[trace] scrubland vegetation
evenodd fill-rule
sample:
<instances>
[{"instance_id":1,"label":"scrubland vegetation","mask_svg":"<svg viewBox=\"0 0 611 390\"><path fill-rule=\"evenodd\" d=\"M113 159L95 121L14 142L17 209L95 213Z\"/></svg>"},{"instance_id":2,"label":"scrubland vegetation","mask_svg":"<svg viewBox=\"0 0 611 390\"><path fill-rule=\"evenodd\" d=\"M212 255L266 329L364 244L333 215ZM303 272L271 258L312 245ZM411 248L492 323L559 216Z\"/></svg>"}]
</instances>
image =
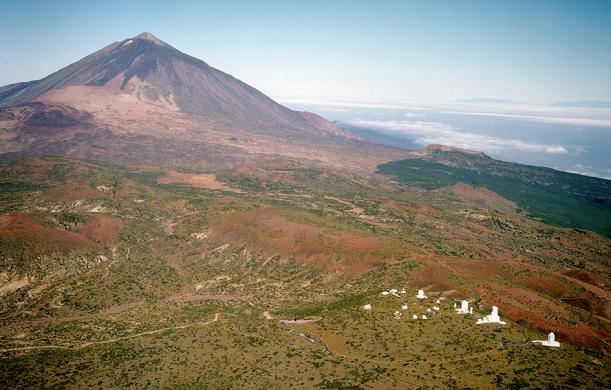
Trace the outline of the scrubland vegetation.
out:
<instances>
[{"instance_id":1,"label":"scrubland vegetation","mask_svg":"<svg viewBox=\"0 0 611 390\"><path fill-rule=\"evenodd\" d=\"M543 224L513 209L510 202L473 187L424 189L393 184L383 177L364 178L278 161L261 163L255 168L206 172L205 180L196 181L198 172L172 175L172 184L160 184L169 172L158 168L121 166L60 158L38 158L0 165L0 382L8 387L261 388L436 388L608 387L608 320L609 240L599 234ZM507 326L475 326L476 317L489 312L490 305L498 305ZM528 341L543 338L548 331L555 331L563 346L556 350L533 345ZM453 301L465 298L476 300L475 315L454 315ZM278 320L311 315L322 318L312 323L281 325ZM405 298L381 297L380 290L407 288ZM423 287L431 299L417 303L414 293ZM440 315L425 312L442 296ZM403 304L409 305L399 321L392 314ZM428 321L412 321L412 314L429 314ZM361 308L366 302L374 307L369 313Z\"/></svg>"}]
</instances>

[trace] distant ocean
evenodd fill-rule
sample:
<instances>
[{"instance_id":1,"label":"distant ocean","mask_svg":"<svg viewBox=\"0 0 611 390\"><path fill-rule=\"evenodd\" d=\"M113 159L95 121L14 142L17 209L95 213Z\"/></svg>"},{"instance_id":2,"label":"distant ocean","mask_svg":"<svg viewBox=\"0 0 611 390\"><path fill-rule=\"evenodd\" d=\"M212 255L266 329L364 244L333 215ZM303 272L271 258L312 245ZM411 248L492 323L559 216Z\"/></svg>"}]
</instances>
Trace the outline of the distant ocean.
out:
<instances>
[{"instance_id":1,"label":"distant ocean","mask_svg":"<svg viewBox=\"0 0 611 390\"><path fill-rule=\"evenodd\" d=\"M496 159L552 168L559 170L611 179L611 108L569 108L557 106L534 106L505 104L485 105L459 103L435 106L403 106L338 103L327 104L284 101L291 109L312 111L330 120L337 121L344 128L372 141L407 149L421 149L430 143L437 143L482 151Z\"/></svg>"}]
</instances>

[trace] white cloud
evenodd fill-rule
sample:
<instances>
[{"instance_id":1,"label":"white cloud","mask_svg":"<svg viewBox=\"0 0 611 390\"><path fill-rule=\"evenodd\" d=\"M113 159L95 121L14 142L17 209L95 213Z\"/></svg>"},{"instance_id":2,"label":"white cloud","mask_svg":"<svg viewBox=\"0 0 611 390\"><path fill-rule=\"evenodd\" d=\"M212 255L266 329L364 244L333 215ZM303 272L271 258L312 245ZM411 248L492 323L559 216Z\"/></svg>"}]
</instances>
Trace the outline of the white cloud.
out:
<instances>
[{"instance_id":1,"label":"white cloud","mask_svg":"<svg viewBox=\"0 0 611 390\"><path fill-rule=\"evenodd\" d=\"M545 148L545 152L551 154L566 154L567 152L567 150L562 146L558 146L550 146Z\"/></svg>"},{"instance_id":2,"label":"white cloud","mask_svg":"<svg viewBox=\"0 0 611 390\"><path fill-rule=\"evenodd\" d=\"M586 108L564 107L535 104L513 103L509 104L501 103L436 102L412 101L376 102L359 100L323 99L319 100L315 99L285 98L275 99L286 104L302 104L314 106L357 108L399 109L420 112L434 112L458 115L468 115L517 120L529 122L570 126L599 127L611 129L611 109L605 108ZM418 113L413 116L409 112L405 117L416 117Z\"/></svg>"},{"instance_id":3,"label":"white cloud","mask_svg":"<svg viewBox=\"0 0 611 390\"><path fill-rule=\"evenodd\" d=\"M425 107L421 104L401 103L402 102L394 103L362 101L343 100L323 99L310 99L287 97L275 97L275 100L283 104L296 104L314 106L336 107L359 108L397 109L422 110L429 110L429 108Z\"/></svg>"},{"instance_id":4,"label":"white cloud","mask_svg":"<svg viewBox=\"0 0 611 390\"><path fill-rule=\"evenodd\" d=\"M322 107L318 109L322 111L339 112L348 112L352 111L351 109L343 108L342 108L323 107Z\"/></svg>"},{"instance_id":5,"label":"white cloud","mask_svg":"<svg viewBox=\"0 0 611 390\"><path fill-rule=\"evenodd\" d=\"M440 111L444 113L459 115L483 116L499 118L509 119L548 124L555 124L573 126L587 126L611 128L611 119L597 119L587 118L565 117L534 115L513 114L509 114L494 112L478 112L456 111Z\"/></svg>"},{"instance_id":6,"label":"white cloud","mask_svg":"<svg viewBox=\"0 0 611 390\"><path fill-rule=\"evenodd\" d=\"M575 148L574 155L578 156L579 155L584 154L588 152L588 148L587 148L583 146L575 146Z\"/></svg>"},{"instance_id":7,"label":"white cloud","mask_svg":"<svg viewBox=\"0 0 611 390\"><path fill-rule=\"evenodd\" d=\"M588 165L576 164L571 167L565 170L565 171L582 175L603 178L611 181L611 177L607 176L596 171L596 169ZM611 168L610 168L605 171L611 175Z\"/></svg>"},{"instance_id":8,"label":"white cloud","mask_svg":"<svg viewBox=\"0 0 611 390\"><path fill-rule=\"evenodd\" d=\"M559 154L567 154L567 149L560 145L551 145L513 139L501 138L467 132L441 122L411 121L403 120L399 121L355 120L348 123L356 126L374 129L385 133L413 138L414 142L422 145L435 144L443 144L468 149L492 153L499 153L509 150L518 150L538 153Z\"/></svg>"}]
</instances>

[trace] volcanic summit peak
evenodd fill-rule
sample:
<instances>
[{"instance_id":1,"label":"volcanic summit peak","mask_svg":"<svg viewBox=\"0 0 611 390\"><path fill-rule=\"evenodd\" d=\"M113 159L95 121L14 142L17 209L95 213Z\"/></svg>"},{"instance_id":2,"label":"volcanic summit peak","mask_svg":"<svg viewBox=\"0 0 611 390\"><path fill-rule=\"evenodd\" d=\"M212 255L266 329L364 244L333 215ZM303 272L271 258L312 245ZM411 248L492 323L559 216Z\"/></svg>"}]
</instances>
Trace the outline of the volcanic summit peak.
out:
<instances>
[{"instance_id":1,"label":"volcanic summit peak","mask_svg":"<svg viewBox=\"0 0 611 390\"><path fill-rule=\"evenodd\" d=\"M145 31L132 38L133 39L140 39L149 41L161 46L168 46L168 44L161 40L151 33Z\"/></svg>"}]
</instances>

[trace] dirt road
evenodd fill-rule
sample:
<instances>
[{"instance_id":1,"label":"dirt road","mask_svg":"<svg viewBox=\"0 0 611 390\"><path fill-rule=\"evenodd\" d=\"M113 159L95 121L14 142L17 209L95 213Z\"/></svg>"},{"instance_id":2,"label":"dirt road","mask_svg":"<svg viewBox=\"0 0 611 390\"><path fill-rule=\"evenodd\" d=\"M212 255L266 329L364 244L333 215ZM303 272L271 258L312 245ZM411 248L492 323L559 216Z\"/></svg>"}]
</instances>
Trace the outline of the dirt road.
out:
<instances>
[{"instance_id":1,"label":"dirt road","mask_svg":"<svg viewBox=\"0 0 611 390\"><path fill-rule=\"evenodd\" d=\"M171 330L184 329L193 327L209 325L218 321L221 313L215 313L214 318L211 320L204 322L200 322L170 327L138 333L133 335L118 337L106 340L88 342L77 345L52 345L54 344L45 345L0 349L0 353L19 351L27 351L39 349L54 349L77 350L83 349L91 346L107 344L142 337L144 336L162 333Z\"/></svg>"}]
</instances>

